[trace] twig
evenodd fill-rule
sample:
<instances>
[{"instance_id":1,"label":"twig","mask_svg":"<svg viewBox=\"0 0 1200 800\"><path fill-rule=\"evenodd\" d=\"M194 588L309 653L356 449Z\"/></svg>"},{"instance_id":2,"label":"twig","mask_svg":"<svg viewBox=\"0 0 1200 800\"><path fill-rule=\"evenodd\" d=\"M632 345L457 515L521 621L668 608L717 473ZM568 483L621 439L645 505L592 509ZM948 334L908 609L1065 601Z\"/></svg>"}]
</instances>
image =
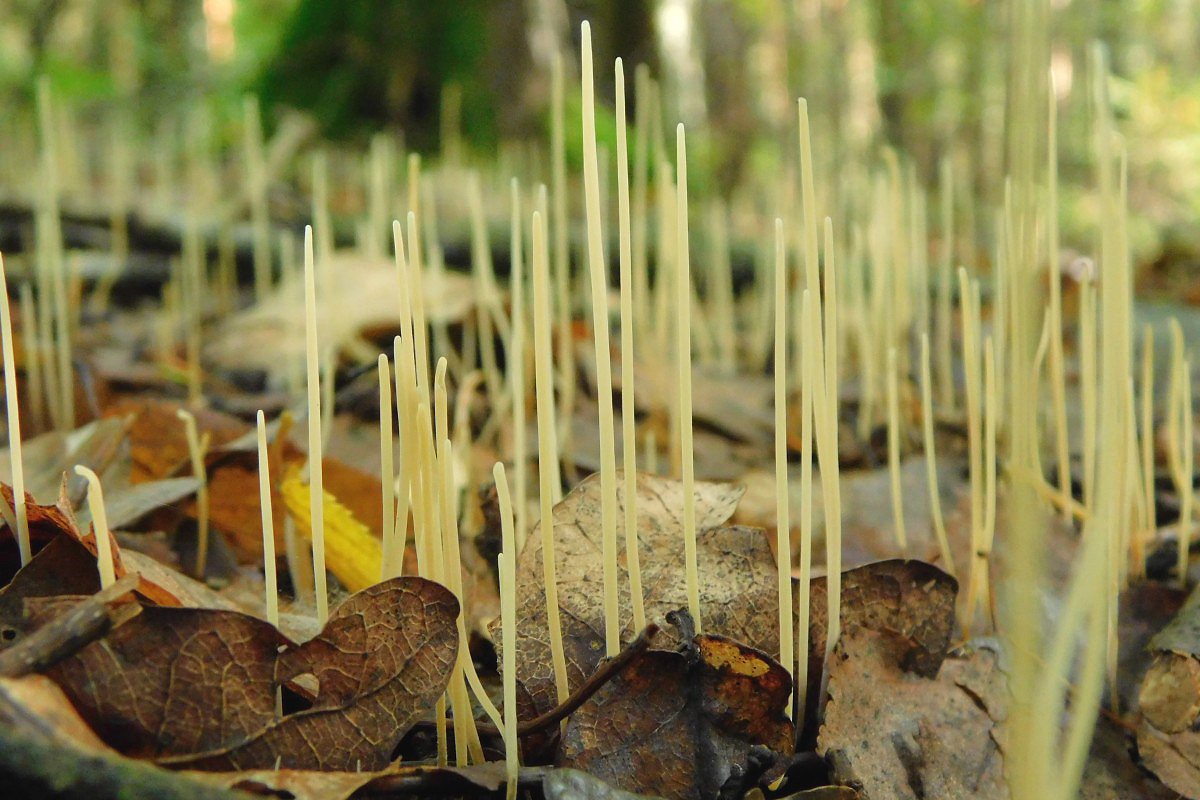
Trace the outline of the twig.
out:
<instances>
[{"instance_id":1,"label":"twig","mask_svg":"<svg viewBox=\"0 0 1200 800\"><path fill-rule=\"evenodd\" d=\"M616 656L601 663L593 674L572 692L564 702L531 720L520 722L518 726L518 735L524 737L540 732L555 725L579 708L608 682L617 676L638 656L646 650L660 629L656 623L649 623L638 636ZM491 723L477 721L476 726L480 735L501 736L501 732ZM432 723L425 721L417 725L422 726Z\"/></svg>"},{"instance_id":2,"label":"twig","mask_svg":"<svg viewBox=\"0 0 1200 800\"><path fill-rule=\"evenodd\" d=\"M518 735L523 737L539 732L556 724L571 714L588 700L603 686L623 671L633 660L647 649L659 630L658 624L649 623L639 636L617 655L601 664L592 675L581 684L563 703L531 720L518 724Z\"/></svg>"},{"instance_id":3,"label":"twig","mask_svg":"<svg viewBox=\"0 0 1200 800\"><path fill-rule=\"evenodd\" d=\"M33 672L43 671L107 634L112 628L133 616L139 609L137 604L117 603L138 586L139 575L131 573L101 591L77 604L68 611L39 628L22 641L6 651L0 652L0 677L17 677Z\"/></svg>"}]
</instances>

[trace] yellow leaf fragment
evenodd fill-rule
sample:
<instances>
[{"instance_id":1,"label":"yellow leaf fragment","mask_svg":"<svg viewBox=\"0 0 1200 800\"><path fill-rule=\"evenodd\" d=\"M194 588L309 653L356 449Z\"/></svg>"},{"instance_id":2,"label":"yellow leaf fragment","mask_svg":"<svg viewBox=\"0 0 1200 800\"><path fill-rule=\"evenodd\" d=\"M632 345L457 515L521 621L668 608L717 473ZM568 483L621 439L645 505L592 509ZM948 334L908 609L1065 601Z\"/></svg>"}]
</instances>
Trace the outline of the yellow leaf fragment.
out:
<instances>
[{"instance_id":1,"label":"yellow leaf fragment","mask_svg":"<svg viewBox=\"0 0 1200 800\"><path fill-rule=\"evenodd\" d=\"M323 491L326 562L329 569L349 591L356 592L378 583L382 558L382 546L378 537L329 491ZM302 480L299 468L291 468L285 476L280 487L287 513L292 517L300 534L310 540L312 535L308 485Z\"/></svg>"}]
</instances>

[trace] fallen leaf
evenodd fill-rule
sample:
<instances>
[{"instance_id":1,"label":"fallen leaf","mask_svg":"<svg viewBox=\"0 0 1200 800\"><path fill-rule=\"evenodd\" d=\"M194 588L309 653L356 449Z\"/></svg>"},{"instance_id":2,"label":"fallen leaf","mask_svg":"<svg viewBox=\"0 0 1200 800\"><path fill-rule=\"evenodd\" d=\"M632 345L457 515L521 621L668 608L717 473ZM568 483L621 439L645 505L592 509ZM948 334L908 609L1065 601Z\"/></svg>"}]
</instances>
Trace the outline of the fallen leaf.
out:
<instances>
[{"instance_id":1,"label":"fallen leaf","mask_svg":"<svg viewBox=\"0 0 1200 800\"><path fill-rule=\"evenodd\" d=\"M1143 677L1138 698L1141 719L1137 732L1137 744L1143 763L1168 787L1190 798L1200 798L1200 734L1195 729L1200 716L1200 588L1192 592L1178 612L1165 627L1150 640L1148 648L1153 655L1153 661Z\"/></svg>"},{"instance_id":2,"label":"fallen leaf","mask_svg":"<svg viewBox=\"0 0 1200 800\"><path fill-rule=\"evenodd\" d=\"M351 597L334 611L318 638L297 646L267 623L237 612L188 608L144 608L142 614L48 671L92 726L109 743L124 753L156 759L172 766L211 770L270 768L279 763L292 769L375 770L386 764L401 737L444 691L457 651L457 602L447 590L422 578L406 577L384 582ZM320 686L311 708L275 719L276 689L302 675L313 675ZM34 599L32 626L43 620Z\"/></svg>"},{"instance_id":3,"label":"fallen leaf","mask_svg":"<svg viewBox=\"0 0 1200 800\"><path fill-rule=\"evenodd\" d=\"M124 487L114 491L105 488L104 502L109 528L115 530L135 522L155 510L174 504L195 493L200 484L196 477L182 477L147 482ZM75 511L76 522L81 528L91 524L90 506L84 505Z\"/></svg>"},{"instance_id":4,"label":"fallen leaf","mask_svg":"<svg viewBox=\"0 0 1200 800\"><path fill-rule=\"evenodd\" d=\"M269 296L251 308L228 318L206 341L204 359L228 368L261 370L283 378L291 364L301 369L304 357L304 301L302 280L287 277ZM399 279L391 259L370 259L342 252L333 256L327 267L339 278L321 286L317 322L323 344L335 347L348 346L357 340L364 329L386 329L392 334L400 331L399 307L396 301L400 291ZM470 276L454 270L427 270L423 273L424 310L430 323L462 320L474 308L474 282Z\"/></svg>"},{"instance_id":5,"label":"fallen leaf","mask_svg":"<svg viewBox=\"0 0 1200 800\"><path fill-rule=\"evenodd\" d=\"M311 770L277 769L262 769L223 773L188 771L182 773L196 780L252 794L288 798L292 800L346 800L376 776L371 772L327 772Z\"/></svg>"},{"instance_id":6,"label":"fallen leaf","mask_svg":"<svg viewBox=\"0 0 1200 800\"><path fill-rule=\"evenodd\" d=\"M32 502L26 504L30 528L31 548L35 555L30 563L36 560L42 548L59 536L65 536L77 541L91 554L93 568L96 560L96 544L94 532L81 533L66 495L66 481L62 482L59 502L52 506L39 505ZM137 591L144 597L160 605L179 605L178 599L167 590L147 578L141 577ZM110 532L109 536L115 576L121 579L127 571L119 544ZM11 547L5 548L6 555L14 556L16 551L13 533L5 527L4 536ZM0 493L10 505L13 497L11 487L0 483ZM5 583L9 583L14 579L10 577ZM9 575L17 574L13 563L14 572ZM87 593L95 590L90 588Z\"/></svg>"},{"instance_id":7,"label":"fallen leaf","mask_svg":"<svg viewBox=\"0 0 1200 800\"><path fill-rule=\"evenodd\" d=\"M103 739L123 754L146 758L211 750L254 733L274 721L275 703L274 673L277 650L288 641L266 622L235 612L186 608L145 607L139 617L119 627L47 672L66 692L78 710ZM34 616L32 628L45 621L44 615Z\"/></svg>"},{"instance_id":8,"label":"fallen leaf","mask_svg":"<svg viewBox=\"0 0 1200 800\"><path fill-rule=\"evenodd\" d=\"M395 578L353 595L332 614L319 638L281 654L276 671L277 684L298 676L302 670L317 677L321 686L312 708L286 716L248 738L217 750L186 757L160 759L164 765L205 770L265 769L278 765L291 769L345 770L378 770L388 764L401 738L414 723L426 715L445 690L458 652L457 626L458 602L450 592L436 583L415 577Z\"/></svg>"},{"instance_id":9,"label":"fallen leaf","mask_svg":"<svg viewBox=\"0 0 1200 800\"><path fill-rule=\"evenodd\" d=\"M761 652L722 636L698 636L681 651L646 650L569 718L558 765L577 768L628 791L649 792L668 798L716 798L728 782L746 789L745 781L754 779L752 762L762 762L764 748L778 754L791 753L794 730L784 713L791 693L791 676L782 666Z\"/></svg>"},{"instance_id":10,"label":"fallen leaf","mask_svg":"<svg viewBox=\"0 0 1200 800\"><path fill-rule=\"evenodd\" d=\"M888 634L862 630L842 638L829 670L829 698L816 750L832 764L834 779L855 788L868 800L902 800L932 797L1008 798L1003 755L996 738L1006 712L1002 704L1006 689L995 652L979 647L961 657L947 658L935 679L905 671L898 666Z\"/></svg>"},{"instance_id":11,"label":"fallen leaf","mask_svg":"<svg viewBox=\"0 0 1200 800\"><path fill-rule=\"evenodd\" d=\"M210 521L214 531L224 532L239 559L249 563L260 563L262 555L261 510L258 483L257 453L243 448L245 438L254 428L234 417L207 409L195 412L199 436L208 435L212 441L206 460L210 501ZM106 409L105 414L131 417L129 436L133 466L131 481L137 483L190 474L189 453L183 426L175 412L184 406L166 401L127 400ZM322 460L326 488L372 533L382 528L381 484L379 478L348 466L334 459L326 458ZM308 457L289 440L282 443L283 463L271 462L272 486L277 486L287 469L304 465ZM277 553L283 553L284 502L273 493ZM190 499L180 504L181 511L194 517L195 501Z\"/></svg>"},{"instance_id":12,"label":"fallen leaf","mask_svg":"<svg viewBox=\"0 0 1200 800\"><path fill-rule=\"evenodd\" d=\"M873 563L843 572L841 598L841 637L849 637L862 630L890 633L900 667L928 679L936 676L951 642L955 619L955 599L959 586L955 579L933 565L918 561L896 559ZM820 675L823 665L828 625L827 596L827 578L819 577L812 580L810 592L810 675ZM797 606L801 599L794 592L794 600Z\"/></svg>"},{"instance_id":13,"label":"fallen leaf","mask_svg":"<svg viewBox=\"0 0 1200 800\"><path fill-rule=\"evenodd\" d=\"M778 652L776 567L763 531L741 527L720 527L731 515L742 493L739 486L698 481L695 488L698 578L703 631L730 637L767 652ZM600 478L593 474L576 487L553 510L560 615L570 688L574 688L593 672L604 653ZM639 472L637 484L638 534L646 615L651 622L664 619L667 613L687 605L682 522L682 483ZM545 712L557 704L548 642L540 525L528 537L517 563L517 606L522 609L516 636L518 678L523 717ZM630 641L640 632L633 630L626 565L623 560L618 565L623 643ZM623 483L618 472L617 510L617 538L623 544ZM499 642L499 620L493 622L493 640ZM671 647L670 635L660 639Z\"/></svg>"},{"instance_id":14,"label":"fallen leaf","mask_svg":"<svg viewBox=\"0 0 1200 800\"><path fill-rule=\"evenodd\" d=\"M1129 733L1101 713L1097 719L1087 763L1083 771L1079 792L1079 800L1126 800L1131 797L1143 800L1174 800L1179 796L1136 765L1130 753L1131 746Z\"/></svg>"},{"instance_id":15,"label":"fallen leaf","mask_svg":"<svg viewBox=\"0 0 1200 800\"><path fill-rule=\"evenodd\" d=\"M88 466L104 478L107 468L117 456L121 443L125 440L127 421L122 419L104 419L95 421L69 432L47 432L22 443L22 460L26 482L26 491L37 503L52 504L57 501L64 472L67 476L69 485L68 494L76 504L85 497L87 480L75 474L73 468L77 465ZM0 482L12 484L11 461L9 449L0 450Z\"/></svg>"}]
</instances>

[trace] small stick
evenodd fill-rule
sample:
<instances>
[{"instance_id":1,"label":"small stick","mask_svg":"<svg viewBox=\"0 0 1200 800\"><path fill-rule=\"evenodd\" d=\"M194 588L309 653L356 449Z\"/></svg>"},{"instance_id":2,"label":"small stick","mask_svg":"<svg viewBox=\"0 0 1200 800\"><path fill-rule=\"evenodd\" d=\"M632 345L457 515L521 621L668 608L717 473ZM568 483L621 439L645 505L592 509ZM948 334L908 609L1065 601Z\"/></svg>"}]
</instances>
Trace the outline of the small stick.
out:
<instances>
[{"instance_id":1,"label":"small stick","mask_svg":"<svg viewBox=\"0 0 1200 800\"><path fill-rule=\"evenodd\" d=\"M569 694L558 601L553 510L554 483L558 478L557 471L551 467L558 460L552 378L551 347L551 321L549 307L550 282L545 220L539 212L534 212L532 219L534 328L535 350L535 384L538 442L539 503L540 509L539 527L542 547L543 573L552 664L558 701L563 702Z\"/></svg>"},{"instance_id":2,"label":"small stick","mask_svg":"<svg viewBox=\"0 0 1200 800\"><path fill-rule=\"evenodd\" d=\"M923 435L932 520L943 564L950 575L956 576L953 557L949 544L942 512L936 460L936 453L932 399L932 383L928 334L922 334L921 345L922 370L921 377Z\"/></svg>"},{"instance_id":3,"label":"small stick","mask_svg":"<svg viewBox=\"0 0 1200 800\"><path fill-rule=\"evenodd\" d=\"M658 625L652 622L615 657L603 660L592 674L561 702L553 708L533 719L518 723L517 734L521 738L540 733L561 722L590 699L599 689L618 676L639 656L647 650L660 630ZM502 735L500 728L484 723L477 723L480 734L492 736ZM483 704L486 712L488 704ZM430 725L426 722L417 725Z\"/></svg>"},{"instance_id":4,"label":"small stick","mask_svg":"<svg viewBox=\"0 0 1200 800\"><path fill-rule=\"evenodd\" d=\"M140 612L140 606L133 602L125 602L126 598L138 585L139 575L131 573L112 583L36 630L23 640L9 649L0 652L0 677L13 678L47 670L89 644L102 638L115 627Z\"/></svg>"},{"instance_id":5,"label":"small stick","mask_svg":"<svg viewBox=\"0 0 1200 800\"><path fill-rule=\"evenodd\" d=\"M587 247L591 294L591 303L597 379L597 393L601 471L601 514L605 633L606 651L610 658L620 651L620 626L618 602L616 525L616 471L608 301L607 271L601 240L600 200L596 142L594 84L590 24L585 20L582 25L582 67L584 174L586 205ZM690 298L679 301L690 305Z\"/></svg>"},{"instance_id":6,"label":"small stick","mask_svg":"<svg viewBox=\"0 0 1200 800\"><path fill-rule=\"evenodd\" d=\"M278 597L274 537L273 516L265 417L263 411L259 410L256 417L257 433L259 489L261 512L265 591L265 604L267 620L273 625L279 626Z\"/></svg>"},{"instance_id":7,"label":"small stick","mask_svg":"<svg viewBox=\"0 0 1200 800\"><path fill-rule=\"evenodd\" d=\"M787 462L787 427L786 354L787 322L786 318L787 280L786 250L782 219L775 219L774 377L774 421L776 512L776 549L779 616L780 662L789 673L795 674L794 662L791 578L791 549ZM803 660L807 661L807 637L805 637L805 648ZM797 696L805 690L802 686L794 690Z\"/></svg>"},{"instance_id":8,"label":"small stick","mask_svg":"<svg viewBox=\"0 0 1200 800\"><path fill-rule=\"evenodd\" d=\"M506 768L508 779L508 799L514 800L516 793L516 780L519 763L517 724L515 631L516 623L516 596L514 551L516 546L512 505L503 464L498 462L494 465L493 474L498 496L502 535L502 551L499 555L499 574L502 628L502 669L504 712L504 737Z\"/></svg>"},{"instance_id":9,"label":"small stick","mask_svg":"<svg viewBox=\"0 0 1200 800\"><path fill-rule=\"evenodd\" d=\"M379 416L383 526L381 534L383 545L381 563L381 581L388 577L388 571L396 556L394 551L396 527L395 480L393 444L393 401L391 387L392 383L391 372L387 355L381 353L377 359L379 390Z\"/></svg>"},{"instance_id":10,"label":"small stick","mask_svg":"<svg viewBox=\"0 0 1200 800\"><path fill-rule=\"evenodd\" d=\"M887 360L888 442L888 456L894 529L897 545L902 555L907 553L907 541L903 510L903 492L901 483L900 434L897 365L897 349L893 346L888 349Z\"/></svg>"},{"instance_id":11,"label":"small stick","mask_svg":"<svg viewBox=\"0 0 1200 800\"><path fill-rule=\"evenodd\" d=\"M194 415L185 409L178 409L176 415L184 424L192 470L199 483L197 491L197 538L196 575L199 580L203 580L206 570L209 539L209 501L207 475L204 461L208 440L207 433L202 442L199 436Z\"/></svg>"},{"instance_id":12,"label":"small stick","mask_svg":"<svg viewBox=\"0 0 1200 800\"><path fill-rule=\"evenodd\" d=\"M102 589L113 585L115 581L115 570L111 542L102 490L99 479L95 472L87 467L78 464L75 468L76 474L85 478L88 483L88 493L87 498L93 521L92 525L97 547L97 558L100 581Z\"/></svg>"},{"instance_id":13,"label":"small stick","mask_svg":"<svg viewBox=\"0 0 1200 800\"><path fill-rule=\"evenodd\" d=\"M6 272L2 253L0 253L0 333L2 340L7 417L7 429L9 445L17 539L21 565L29 564L31 552L23 466L19 403L10 306Z\"/></svg>"},{"instance_id":14,"label":"small stick","mask_svg":"<svg viewBox=\"0 0 1200 800\"><path fill-rule=\"evenodd\" d=\"M684 495L683 522L687 595L689 610L695 623L697 635L702 633L697 567L695 491L693 444L691 344L691 286L689 248L686 145L684 127L682 123L677 126L676 147L677 151L676 276L676 351L678 366L679 396L679 424L683 491Z\"/></svg>"},{"instance_id":15,"label":"small stick","mask_svg":"<svg viewBox=\"0 0 1200 800\"><path fill-rule=\"evenodd\" d=\"M620 295L621 383L625 546L634 628L641 631L646 624L641 576L637 514L636 413L634 332L638 321L634 309L634 270L633 233L630 217L630 199L624 70L622 60L617 58L615 64L617 127L619 261L620 269Z\"/></svg>"},{"instance_id":16,"label":"small stick","mask_svg":"<svg viewBox=\"0 0 1200 800\"><path fill-rule=\"evenodd\" d=\"M318 624L323 625L328 617L328 596L325 567L323 470L322 457L323 450L320 383L321 379L318 363L318 338L316 314L316 281L312 226L305 226L304 252L306 355L310 506L313 558L314 589Z\"/></svg>"}]
</instances>

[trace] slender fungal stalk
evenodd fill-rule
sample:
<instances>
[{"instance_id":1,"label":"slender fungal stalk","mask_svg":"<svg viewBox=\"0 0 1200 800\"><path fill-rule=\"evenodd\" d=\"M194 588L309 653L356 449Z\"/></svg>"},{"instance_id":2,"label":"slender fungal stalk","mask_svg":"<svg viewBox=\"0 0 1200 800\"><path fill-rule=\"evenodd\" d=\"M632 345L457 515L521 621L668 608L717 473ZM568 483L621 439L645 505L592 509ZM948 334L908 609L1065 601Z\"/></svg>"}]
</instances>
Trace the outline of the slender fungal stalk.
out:
<instances>
[{"instance_id":1,"label":"slender fungal stalk","mask_svg":"<svg viewBox=\"0 0 1200 800\"><path fill-rule=\"evenodd\" d=\"M115 570L110 535L100 480L93 470L78 464L75 468L76 474L85 478L88 483L88 502L92 517L92 525L96 542L98 566L101 588L107 588L115 582Z\"/></svg>"},{"instance_id":2,"label":"slender fungal stalk","mask_svg":"<svg viewBox=\"0 0 1200 800\"><path fill-rule=\"evenodd\" d=\"M587 232L587 245L596 369L600 448L601 502L605 637L607 655L613 658L620 650L620 627L618 603L616 521L616 469L609 331L607 270L601 241L600 199L595 122L594 84L590 24L585 20L582 25L582 71L584 174Z\"/></svg>"},{"instance_id":3,"label":"slender fungal stalk","mask_svg":"<svg viewBox=\"0 0 1200 800\"><path fill-rule=\"evenodd\" d=\"M686 585L689 611L694 621L697 634L702 633L702 624L697 570L696 522L692 416L691 331L691 289L688 222L687 176L686 147L684 125L680 123L677 127L676 144L677 151L676 258L676 350L678 369L680 450L684 499L683 526L685 550Z\"/></svg>"},{"instance_id":4,"label":"slender fungal stalk","mask_svg":"<svg viewBox=\"0 0 1200 800\"><path fill-rule=\"evenodd\" d=\"M774 384L774 430L776 509L776 549L779 617L780 663L790 672L794 672L795 657L793 643L793 626L791 576L792 570L788 473L787 468L787 419L786 358L787 322L786 317L787 281L786 247L782 220L777 217L775 221ZM807 636L805 636L805 647L802 660L807 662ZM802 684L795 692L798 697L805 690ZM790 713L792 703L785 708Z\"/></svg>"},{"instance_id":5,"label":"slender fungal stalk","mask_svg":"<svg viewBox=\"0 0 1200 800\"><path fill-rule=\"evenodd\" d=\"M381 561L381 580L388 578L388 569L396 557L394 552L396 520L394 455L393 450L393 408L391 372L387 355L380 354L377 361L379 388L379 421L380 439L382 514L383 526L381 534L383 545L383 555Z\"/></svg>"},{"instance_id":6,"label":"slender fungal stalk","mask_svg":"<svg viewBox=\"0 0 1200 800\"><path fill-rule=\"evenodd\" d=\"M514 178L511 184L511 253L510 291L512 313L509 344L509 381L512 400L514 486L516 501L515 515L516 531L516 550L513 554L514 558L524 548L527 532L527 476L528 472L526 446L526 347L525 274L523 250L519 182Z\"/></svg>"},{"instance_id":7,"label":"slender fungal stalk","mask_svg":"<svg viewBox=\"0 0 1200 800\"><path fill-rule=\"evenodd\" d=\"M207 475L204 461L207 449L208 435L206 434L203 440L199 437L195 418L191 412L180 408L176 413L178 418L184 423L192 471L198 482L197 497L197 538L196 575L198 579L204 580L206 571L209 540L209 499Z\"/></svg>"},{"instance_id":8,"label":"slender fungal stalk","mask_svg":"<svg viewBox=\"0 0 1200 800\"><path fill-rule=\"evenodd\" d=\"M322 460L323 446L321 416L321 375L318 363L318 337L316 313L316 276L312 226L306 226L304 242L304 269L308 435L310 510L313 556L314 589L318 624L323 625L328 617L328 596L325 565L323 469Z\"/></svg>"},{"instance_id":9,"label":"slender fungal stalk","mask_svg":"<svg viewBox=\"0 0 1200 800\"><path fill-rule=\"evenodd\" d=\"M504 723L503 727L508 800L514 800L517 793L518 758L517 723L515 635L516 619L515 546L513 510L503 465L498 462L494 467L493 474L498 495L502 533L502 551L499 558L501 614L502 622L502 673L504 708Z\"/></svg>"},{"instance_id":10,"label":"slender fungal stalk","mask_svg":"<svg viewBox=\"0 0 1200 800\"><path fill-rule=\"evenodd\" d=\"M258 469L260 504L262 523L262 537L265 591L265 606L267 619L272 625L279 626L279 618L273 514L265 419L263 411L259 410L256 417L258 456Z\"/></svg>"},{"instance_id":11,"label":"slender fungal stalk","mask_svg":"<svg viewBox=\"0 0 1200 800\"><path fill-rule=\"evenodd\" d=\"M0 333L2 340L7 417L7 429L9 446L16 533L21 565L29 564L31 551L25 489L25 478L23 468L22 443L19 402L10 305L8 292L6 271L2 254L0 254Z\"/></svg>"},{"instance_id":12,"label":"slender fungal stalk","mask_svg":"<svg viewBox=\"0 0 1200 800\"><path fill-rule=\"evenodd\" d=\"M535 354L535 384L538 442L540 530L550 649L558 703L564 702L569 694L558 601L553 510L554 484L558 471L552 467L558 459L553 390L549 296L551 290L545 218L535 211L532 218L534 332Z\"/></svg>"},{"instance_id":13,"label":"slender fungal stalk","mask_svg":"<svg viewBox=\"0 0 1200 800\"><path fill-rule=\"evenodd\" d=\"M634 332L639 322L635 313L633 231L630 218L630 198L624 70L622 61L619 57L615 64L617 130L618 227L619 231L622 440L623 448L623 501L626 561L629 576L632 613L635 631L642 631L646 625L640 563L637 507L636 422L635 418L636 406L634 366L635 362ZM644 289L644 281L639 288Z\"/></svg>"},{"instance_id":14,"label":"slender fungal stalk","mask_svg":"<svg viewBox=\"0 0 1200 800\"><path fill-rule=\"evenodd\" d=\"M922 334L921 345L921 380L923 436L932 521L939 548L943 566L950 575L956 576L953 557L949 544L942 511L936 460L936 451L934 429L934 416L932 402L932 383L928 334Z\"/></svg>"},{"instance_id":15,"label":"slender fungal stalk","mask_svg":"<svg viewBox=\"0 0 1200 800\"><path fill-rule=\"evenodd\" d=\"M896 347L888 348L887 361L888 453L894 531L897 545L902 555L907 553L907 541L903 510L903 492L901 480L901 440L898 393L897 358Z\"/></svg>"}]
</instances>

